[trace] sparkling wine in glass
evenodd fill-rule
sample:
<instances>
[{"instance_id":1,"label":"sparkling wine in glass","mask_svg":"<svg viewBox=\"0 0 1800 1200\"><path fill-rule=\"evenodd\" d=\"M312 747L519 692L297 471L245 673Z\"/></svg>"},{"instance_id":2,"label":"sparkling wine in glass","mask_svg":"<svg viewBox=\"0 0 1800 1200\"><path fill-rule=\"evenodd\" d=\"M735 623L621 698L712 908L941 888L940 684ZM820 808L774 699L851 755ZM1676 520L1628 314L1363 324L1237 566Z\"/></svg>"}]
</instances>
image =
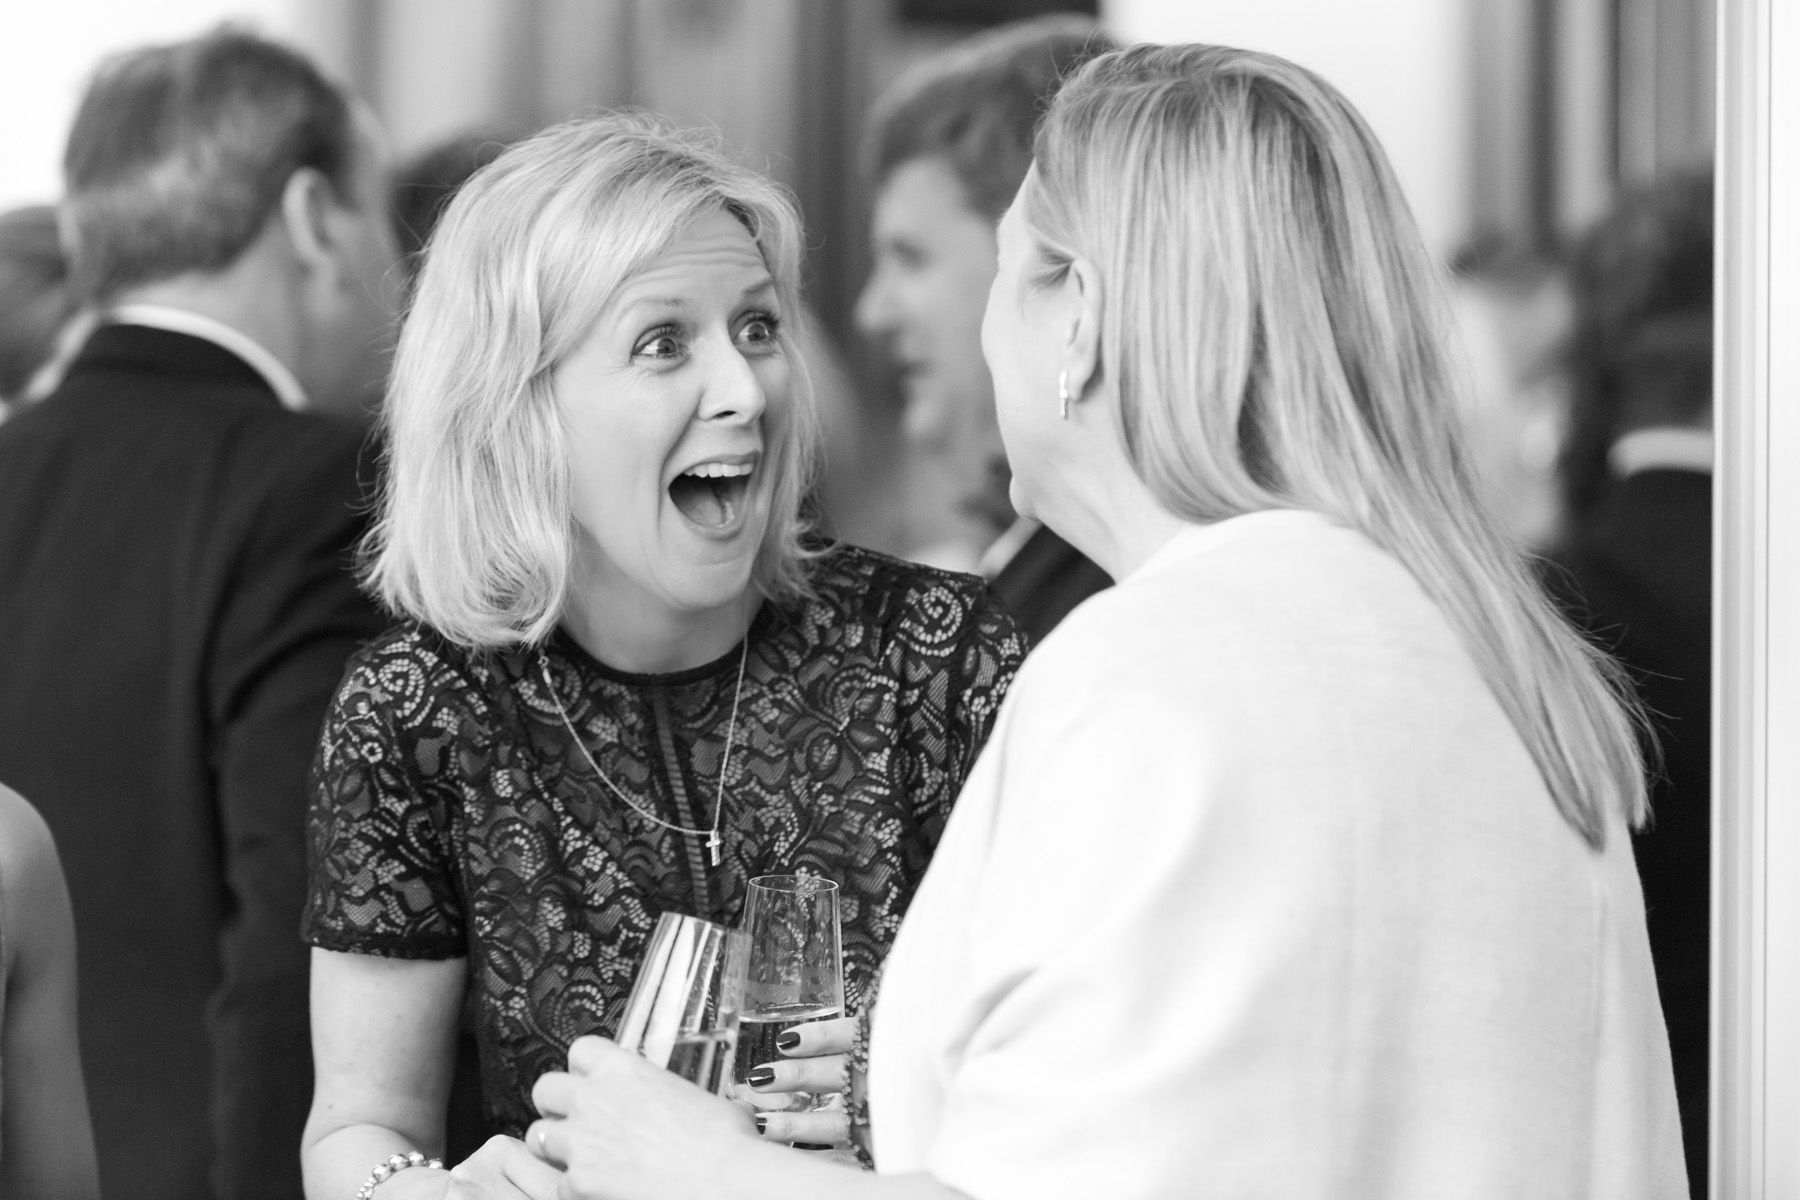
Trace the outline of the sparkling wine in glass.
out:
<instances>
[{"instance_id":1,"label":"sparkling wine in glass","mask_svg":"<svg viewBox=\"0 0 1800 1200\"><path fill-rule=\"evenodd\" d=\"M746 958L746 935L696 917L664 912L659 918L618 1028L617 1043L718 1095L727 1091L736 1046Z\"/></svg>"},{"instance_id":2,"label":"sparkling wine in glass","mask_svg":"<svg viewBox=\"0 0 1800 1200\"><path fill-rule=\"evenodd\" d=\"M812 875L765 875L750 880L743 927L747 940L742 1010L739 1017L734 1081L743 1085L751 1068L780 1059L777 1038L795 1025L843 1016L845 1002L837 883Z\"/></svg>"}]
</instances>

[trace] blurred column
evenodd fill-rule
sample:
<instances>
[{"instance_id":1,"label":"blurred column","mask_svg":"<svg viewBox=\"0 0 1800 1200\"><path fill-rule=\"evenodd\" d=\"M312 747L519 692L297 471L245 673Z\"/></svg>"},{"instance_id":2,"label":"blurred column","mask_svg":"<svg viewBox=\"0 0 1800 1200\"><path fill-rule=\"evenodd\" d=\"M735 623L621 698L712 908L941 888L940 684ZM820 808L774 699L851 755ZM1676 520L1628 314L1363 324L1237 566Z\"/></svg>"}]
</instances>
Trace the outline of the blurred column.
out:
<instances>
[{"instance_id":1,"label":"blurred column","mask_svg":"<svg viewBox=\"0 0 1800 1200\"><path fill-rule=\"evenodd\" d=\"M1625 183L1643 182L1672 167L1689 166L1709 158L1713 150L1714 76L1714 3L1710 0L1617 0L1618 173Z\"/></svg>"},{"instance_id":2,"label":"blurred column","mask_svg":"<svg viewBox=\"0 0 1800 1200\"><path fill-rule=\"evenodd\" d=\"M1581 230L1606 211L1616 188L1617 95L1616 9L1623 0L1544 0L1546 41L1541 43L1551 75L1545 86L1554 112L1548 127L1552 206L1555 228L1565 234Z\"/></svg>"}]
</instances>

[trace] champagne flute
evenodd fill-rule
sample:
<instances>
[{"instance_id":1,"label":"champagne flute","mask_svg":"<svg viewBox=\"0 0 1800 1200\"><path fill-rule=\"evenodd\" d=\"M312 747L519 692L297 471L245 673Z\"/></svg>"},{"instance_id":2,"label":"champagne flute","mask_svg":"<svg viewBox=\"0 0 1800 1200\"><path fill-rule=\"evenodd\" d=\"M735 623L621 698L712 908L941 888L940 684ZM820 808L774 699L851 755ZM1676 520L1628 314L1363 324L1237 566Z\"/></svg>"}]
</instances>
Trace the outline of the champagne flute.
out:
<instances>
[{"instance_id":1,"label":"champagne flute","mask_svg":"<svg viewBox=\"0 0 1800 1200\"><path fill-rule=\"evenodd\" d=\"M746 959L746 935L696 917L663 912L658 919L619 1026L616 1043L718 1095L726 1092L737 1039Z\"/></svg>"},{"instance_id":2,"label":"champagne flute","mask_svg":"<svg viewBox=\"0 0 1800 1200\"><path fill-rule=\"evenodd\" d=\"M845 1002L837 883L812 875L765 875L750 880L745 910L746 966L734 1078L742 1086L753 1067L779 1060L779 1036L796 1025L843 1016Z\"/></svg>"}]
</instances>

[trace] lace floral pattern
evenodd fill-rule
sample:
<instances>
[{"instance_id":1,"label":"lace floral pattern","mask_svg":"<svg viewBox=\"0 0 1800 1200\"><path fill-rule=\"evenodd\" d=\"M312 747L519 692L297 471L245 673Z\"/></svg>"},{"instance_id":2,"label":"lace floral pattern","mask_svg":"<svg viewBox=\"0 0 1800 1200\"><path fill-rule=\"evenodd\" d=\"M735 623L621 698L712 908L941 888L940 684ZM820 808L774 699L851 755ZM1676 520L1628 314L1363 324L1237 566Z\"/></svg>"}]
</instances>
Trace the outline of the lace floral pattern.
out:
<instances>
[{"instance_id":1,"label":"lace floral pattern","mask_svg":"<svg viewBox=\"0 0 1800 1200\"><path fill-rule=\"evenodd\" d=\"M735 925L749 877L807 869L839 881L850 1007L877 972L1024 651L1021 635L982 582L843 546L814 562L815 601L762 608L751 628L737 733L724 785L722 865L708 867L703 838L670 831L632 812L596 777L547 696L539 656L572 724L606 775L664 821L696 830L710 826L740 650L700 667L664 676L628 675L605 668L559 631L541 650L469 653L414 625L391 630L354 658L329 714L314 771L305 938L324 949L408 958L468 958L486 1107L497 1127L517 1135L533 1116L528 1089L542 1072L560 1068L575 1036L613 1032L657 914L676 910Z\"/></svg>"}]
</instances>

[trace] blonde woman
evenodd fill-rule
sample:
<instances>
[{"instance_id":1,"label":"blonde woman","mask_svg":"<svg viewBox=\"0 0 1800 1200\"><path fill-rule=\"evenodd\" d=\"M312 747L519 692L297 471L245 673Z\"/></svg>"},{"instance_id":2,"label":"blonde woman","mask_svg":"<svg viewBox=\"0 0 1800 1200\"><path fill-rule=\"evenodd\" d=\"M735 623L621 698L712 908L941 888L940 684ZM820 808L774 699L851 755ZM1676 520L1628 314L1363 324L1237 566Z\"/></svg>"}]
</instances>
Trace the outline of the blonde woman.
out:
<instances>
[{"instance_id":1,"label":"blonde woman","mask_svg":"<svg viewBox=\"0 0 1800 1200\"><path fill-rule=\"evenodd\" d=\"M312 1008L317 1087L302 1154L309 1197L549 1196L560 1178L521 1145L533 1081L562 1062L575 1036L614 1031L657 915L672 910L735 924L751 876L806 870L840 882L850 993L874 977L1022 654L1022 638L982 582L811 539L800 509L814 437L810 392L785 322L796 312L800 231L792 206L771 183L647 118L624 116L572 122L511 147L461 189L431 238L387 401L390 472L369 578L402 623L355 658L329 715L317 764L306 935L314 946ZM440 1171L452 1038L465 1001L471 1009L493 1139Z\"/></svg>"},{"instance_id":2,"label":"blonde woman","mask_svg":"<svg viewBox=\"0 0 1800 1200\"><path fill-rule=\"evenodd\" d=\"M580 1196L1105 1197L1669 1197L1686 1195L1668 1062L1627 831L1645 807L1632 723L1601 663L1545 603L1479 506L1463 452L1435 273L1377 141L1343 97L1314 75L1278 58L1222 48L1141 46L1098 58L1060 92L1037 139L1035 166L1000 226L1000 263L983 330L1018 507L1054 528L1120 580L1061 624L1021 671L888 963L869 1038L866 1090L878 1176L857 1176L754 1139L749 1119L595 1039L576 1043L569 1071L540 1082L534 1136ZM784 1064L783 1082L837 1065L817 1058Z\"/></svg>"}]
</instances>

